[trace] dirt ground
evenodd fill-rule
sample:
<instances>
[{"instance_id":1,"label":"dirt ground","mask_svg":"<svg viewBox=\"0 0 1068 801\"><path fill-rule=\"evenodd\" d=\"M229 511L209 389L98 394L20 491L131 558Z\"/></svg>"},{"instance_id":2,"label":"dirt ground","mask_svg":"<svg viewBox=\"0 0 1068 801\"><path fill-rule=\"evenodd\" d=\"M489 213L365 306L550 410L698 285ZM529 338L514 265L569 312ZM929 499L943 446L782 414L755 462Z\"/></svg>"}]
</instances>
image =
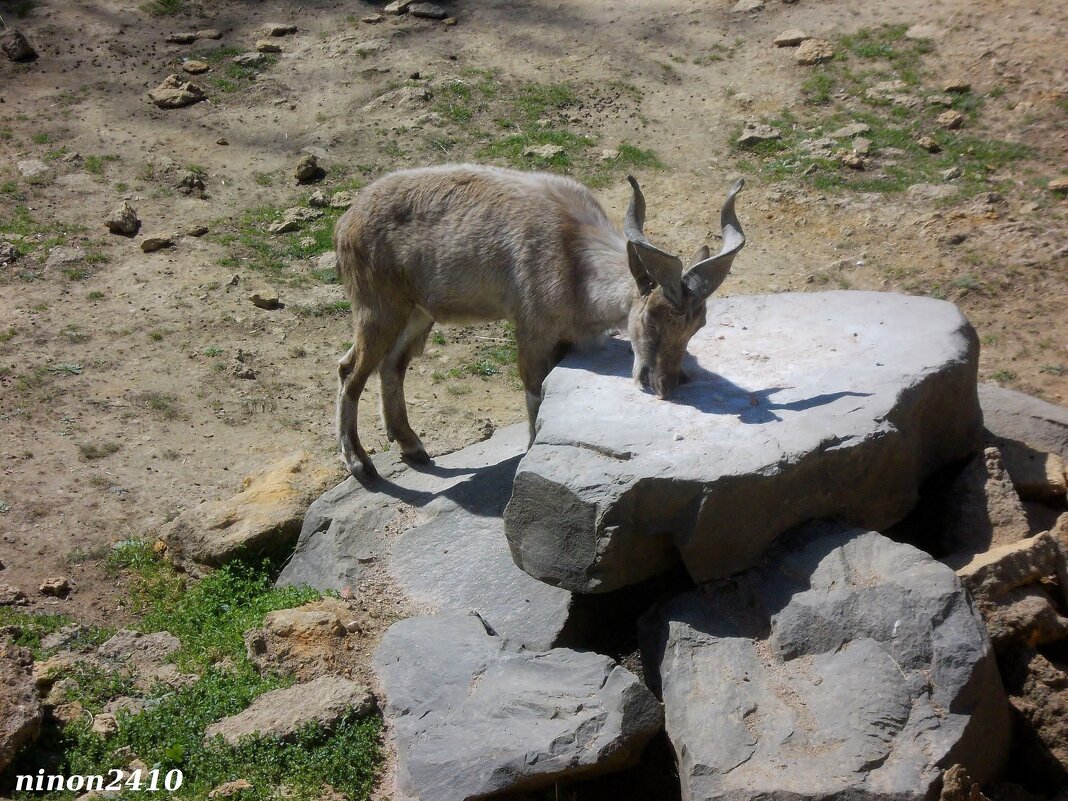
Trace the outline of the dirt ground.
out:
<instances>
[{"instance_id":1,"label":"dirt ground","mask_svg":"<svg viewBox=\"0 0 1068 801\"><path fill-rule=\"evenodd\" d=\"M332 455L335 364L351 337L340 290L319 263L336 211L278 246L263 230L275 211L307 203L309 191L353 189L394 168L452 161L541 163L510 149L509 132L534 125L557 126L566 152L548 163L592 182L609 213L620 220L628 198L626 170L636 172L650 201L647 231L661 246L688 254L717 231L719 203L733 177L749 179L738 206L750 240L721 292L732 294L850 288L933 294L959 303L983 342L980 377L1068 404L1068 201L1045 184L1068 171L1068 5L1034 0L873 3L769 0L754 12L696 0L446 3L457 25L406 16L364 22L383 5L364 2L155 2L0 2L4 21L23 30L41 55L26 65L0 61L0 238L17 246L22 256L0 270L0 583L22 587L35 608L59 609L90 623L121 621L120 590L101 570L100 558L115 541L150 536L179 510L237 491L243 475L299 448ZM972 190L938 200L922 189L884 192L822 186L801 174L772 174L769 157L734 145L743 123L787 110L819 114L805 99L814 71L771 40L790 27L828 39L884 25L930 25L919 68L932 92L956 77L971 83L968 135L1027 146L1011 163L993 165ZM412 367L407 388L413 422L433 454L459 447L526 415L504 326L444 329ZM209 99L183 109L158 110L146 95L188 56L204 55L212 71L189 78L205 86ZM228 70L232 54L253 50L264 22L295 24L298 32L274 39L282 50L253 70ZM125 198L144 223L133 239L107 233L102 221ZM385 448L374 386L360 409L365 443ZM304 152L316 153L326 174L318 185L297 186L291 171ZM57 574L70 577L75 588L66 601L39 596L37 584ZM216 27L223 37L171 45L167 35ZM277 290L284 308L266 311L249 302L251 292ZM143 254L141 238L174 234L174 247ZM617 169L599 152L634 147ZM45 162L43 174L27 178L18 165L31 159ZM188 195L178 183L192 173L205 184ZM183 233L199 224L210 229L203 237ZM565 164L568 146L582 152Z\"/></svg>"}]
</instances>

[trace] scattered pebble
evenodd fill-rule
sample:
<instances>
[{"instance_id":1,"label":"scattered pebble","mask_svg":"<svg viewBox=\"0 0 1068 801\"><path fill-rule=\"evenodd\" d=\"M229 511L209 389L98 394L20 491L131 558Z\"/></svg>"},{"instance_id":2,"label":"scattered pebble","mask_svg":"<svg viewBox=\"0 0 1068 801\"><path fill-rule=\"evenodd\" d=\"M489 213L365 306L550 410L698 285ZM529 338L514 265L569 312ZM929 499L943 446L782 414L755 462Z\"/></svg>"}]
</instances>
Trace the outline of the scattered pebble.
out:
<instances>
[{"instance_id":1,"label":"scattered pebble","mask_svg":"<svg viewBox=\"0 0 1068 801\"><path fill-rule=\"evenodd\" d=\"M193 60L187 60L182 63L182 70L191 74L201 74L206 72L210 69L210 65L206 62L201 60L191 59Z\"/></svg>"},{"instance_id":2,"label":"scattered pebble","mask_svg":"<svg viewBox=\"0 0 1068 801\"><path fill-rule=\"evenodd\" d=\"M609 161L617 159L621 153L616 149L602 149L599 156L599 161Z\"/></svg>"},{"instance_id":3,"label":"scattered pebble","mask_svg":"<svg viewBox=\"0 0 1068 801\"><path fill-rule=\"evenodd\" d=\"M967 81L961 78L946 80L942 87L944 92L961 93L965 93L971 91L971 84Z\"/></svg>"},{"instance_id":4,"label":"scattered pebble","mask_svg":"<svg viewBox=\"0 0 1068 801\"><path fill-rule=\"evenodd\" d=\"M961 112L954 110L948 110L937 117L936 122L942 127L951 130L957 129L961 127L965 121L965 117Z\"/></svg>"},{"instance_id":5,"label":"scattered pebble","mask_svg":"<svg viewBox=\"0 0 1068 801\"><path fill-rule=\"evenodd\" d=\"M350 191L340 191L335 193L331 196L329 204L331 208L348 209L355 201L355 194Z\"/></svg>"},{"instance_id":6,"label":"scattered pebble","mask_svg":"<svg viewBox=\"0 0 1068 801\"><path fill-rule=\"evenodd\" d=\"M392 0L383 10L386 14L399 15L405 14L412 3L412 0Z\"/></svg>"},{"instance_id":7,"label":"scattered pebble","mask_svg":"<svg viewBox=\"0 0 1068 801\"><path fill-rule=\"evenodd\" d=\"M280 220L270 224L267 229L268 233L276 234L295 232L302 227L303 223L321 218L324 212L316 208L293 207L284 211Z\"/></svg>"},{"instance_id":8,"label":"scattered pebble","mask_svg":"<svg viewBox=\"0 0 1068 801\"><path fill-rule=\"evenodd\" d=\"M802 31L795 29L789 29L776 36L773 42L776 47L796 47L812 37Z\"/></svg>"},{"instance_id":9,"label":"scattered pebble","mask_svg":"<svg viewBox=\"0 0 1068 801\"><path fill-rule=\"evenodd\" d=\"M870 131L870 126L864 123L856 122L838 129L830 134L830 138L834 139L851 138Z\"/></svg>"},{"instance_id":10,"label":"scattered pebble","mask_svg":"<svg viewBox=\"0 0 1068 801\"><path fill-rule=\"evenodd\" d=\"M37 58L37 52L22 33L16 28L7 27L0 32L0 48L11 61L20 62L29 61Z\"/></svg>"},{"instance_id":11,"label":"scattered pebble","mask_svg":"<svg viewBox=\"0 0 1068 801\"><path fill-rule=\"evenodd\" d=\"M265 36L280 37L297 33L298 27L292 24L268 23L259 28L259 33Z\"/></svg>"},{"instance_id":12,"label":"scattered pebble","mask_svg":"<svg viewBox=\"0 0 1068 801\"><path fill-rule=\"evenodd\" d=\"M436 20L442 20L448 17L448 12L441 7L433 3L414 3L409 6L408 11L411 16Z\"/></svg>"},{"instance_id":13,"label":"scattered pebble","mask_svg":"<svg viewBox=\"0 0 1068 801\"><path fill-rule=\"evenodd\" d=\"M222 33L219 29L210 28L197 31L196 34L196 38L202 40L217 40L222 38Z\"/></svg>"},{"instance_id":14,"label":"scattered pebble","mask_svg":"<svg viewBox=\"0 0 1068 801\"><path fill-rule=\"evenodd\" d=\"M294 169L293 176L298 183L303 184L315 182L325 177L325 171L320 167L316 156L312 154L305 154L300 159Z\"/></svg>"},{"instance_id":15,"label":"scattered pebble","mask_svg":"<svg viewBox=\"0 0 1068 801\"><path fill-rule=\"evenodd\" d=\"M950 94L936 94L927 97L926 101L928 105L932 105L933 106L938 105L946 107L949 107L953 105L954 99Z\"/></svg>"},{"instance_id":16,"label":"scattered pebble","mask_svg":"<svg viewBox=\"0 0 1068 801\"><path fill-rule=\"evenodd\" d=\"M802 42L795 53L795 61L801 65L813 65L826 62L832 59L835 55L834 49L830 42L816 38L809 38Z\"/></svg>"},{"instance_id":17,"label":"scattered pebble","mask_svg":"<svg viewBox=\"0 0 1068 801\"><path fill-rule=\"evenodd\" d=\"M129 202L123 201L120 205L113 209L103 223L111 233L131 237L137 233L141 224L136 212Z\"/></svg>"},{"instance_id":18,"label":"scattered pebble","mask_svg":"<svg viewBox=\"0 0 1068 801\"><path fill-rule=\"evenodd\" d=\"M10 585L0 585L0 606L19 606L26 605L28 601L27 597L21 589Z\"/></svg>"},{"instance_id":19,"label":"scattered pebble","mask_svg":"<svg viewBox=\"0 0 1068 801\"><path fill-rule=\"evenodd\" d=\"M249 299L253 305L259 308L267 310L276 310L282 307L278 293L272 290L262 290L251 295Z\"/></svg>"},{"instance_id":20,"label":"scattered pebble","mask_svg":"<svg viewBox=\"0 0 1068 801\"><path fill-rule=\"evenodd\" d=\"M917 144L929 153L937 153L941 151L941 146L935 138L929 135L925 135L917 138Z\"/></svg>"},{"instance_id":21,"label":"scattered pebble","mask_svg":"<svg viewBox=\"0 0 1068 801\"><path fill-rule=\"evenodd\" d=\"M196 32L179 32L170 34L166 38L166 42L176 44L189 44L195 41L198 38Z\"/></svg>"},{"instance_id":22,"label":"scattered pebble","mask_svg":"<svg viewBox=\"0 0 1068 801\"><path fill-rule=\"evenodd\" d=\"M458 20L454 17L448 17L444 19L443 18L442 22L444 26L449 27L455 26L458 24Z\"/></svg>"},{"instance_id":23,"label":"scattered pebble","mask_svg":"<svg viewBox=\"0 0 1068 801\"><path fill-rule=\"evenodd\" d=\"M385 18L383 14L373 14L363 17L361 21L367 24L377 24L383 22Z\"/></svg>"},{"instance_id":24,"label":"scattered pebble","mask_svg":"<svg viewBox=\"0 0 1068 801\"><path fill-rule=\"evenodd\" d=\"M942 173L942 179L946 181L954 180L961 177L963 173L959 166L955 166Z\"/></svg>"},{"instance_id":25,"label":"scattered pebble","mask_svg":"<svg viewBox=\"0 0 1068 801\"><path fill-rule=\"evenodd\" d=\"M67 577L54 577L45 580L37 589L42 594L57 597L64 597L70 592L70 585Z\"/></svg>"},{"instance_id":26,"label":"scattered pebble","mask_svg":"<svg viewBox=\"0 0 1068 801\"><path fill-rule=\"evenodd\" d=\"M250 51L242 54L237 55L232 58L233 62L242 66L257 66L262 64L266 58L266 54L254 51Z\"/></svg>"},{"instance_id":27,"label":"scattered pebble","mask_svg":"<svg viewBox=\"0 0 1068 801\"><path fill-rule=\"evenodd\" d=\"M731 12L743 12L761 10L764 6L763 0L738 0L732 8Z\"/></svg>"},{"instance_id":28,"label":"scattered pebble","mask_svg":"<svg viewBox=\"0 0 1068 801\"><path fill-rule=\"evenodd\" d=\"M162 249L174 246L173 238L168 235L158 235L156 236L147 237L139 243L141 250L146 253L150 253L158 251Z\"/></svg>"},{"instance_id":29,"label":"scattered pebble","mask_svg":"<svg viewBox=\"0 0 1068 801\"><path fill-rule=\"evenodd\" d=\"M185 234L188 236L198 238L205 235L209 232L208 226L202 225L195 225L186 229Z\"/></svg>"},{"instance_id":30,"label":"scattered pebble","mask_svg":"<svg viewBox=\"0 0 1068 801\"><path fill-rule=\"evenodd\" d=\"M256 42L256 50L261 53L278 53L282 52L282 47L277 43L269 39L261 39Z\"/></svg>"},{"instance_id":31,"label":"scattered pebble","mask_svg":"<svg viewBox=\"0 0 1068 801\"><path fill-rule=\"evenodd\" d=\"M781 139L782 134L779 130L767 124L750 122L746 124L740 137L736 140L738 144L745 145Z\"/></svg>"},{"instance_id":32,"label":"scattered pebble","mask_svg":"<svg viewBox=\"0 0 1068 801\"><path fill-rule=\"evenodd\" d=\"M7 266L17 261L21 254L15 245L9 242L0 242L0 266ZM0 570L3 570L3 563L0 561Z\"/></svg>"},{"instance_id":33,"label":"scattered pebble","mask_svg":"<svg viewBox=\"0 0 1068 801\"><path fill-rule=\"evenodd\" d=\"M76 246L56 246L50 251L45 263L46 268L56 268L82 261L87 254L83 248Z\"/></svg>"},{"instance_id":34,"label":"scattered pebble","mask_svg":"<svg viewBox=\"0 0 1068 801\"><path fill-rule=\"evenodd\" d=\"M1062 176L1051 180L1047 185L1047 189L1050 191L1062 193L1068 193L1068 176Z\"/></svg>"},{"instance_id":35,"label":"scattered pebble","mask_svg":"<svg viewBox=\"0 0 1068 801\"><path fill-rule=\"evenodd\" d=\"M872 141L864 137L856 137L853 141L852 146L854 152L864 155L869 153L872 145Z\"/></svg>"},{"instance_id":36,"label":"scattered pebble","mask_svg":"<svg viewBox=\"0 0 1068 801\"><path fill-rule=\"evenodd\" d=\"M198 85L191 82L183 81L179 75L171 74L157 87L149 92L149 97L156 106L162 109L176 109L191 105L206 99L205 91Z\"/></svg>"},{"instance_id":37,"label":"scattered pebble","mask_svg":"<svg viewBox=\"0 0 1068 801\"><path fill-rule=\"evenodd\" d=\"M940 243L950 246L955 246L961 244L968 239L968 234L961 232L953 232L940 238Z\"/></svg>"},{"instance_id":38,"label":"scattered pebble","mask_svg":"<svg viewBox=\"0 0 1068 801\"><path fill-rule=\"evenodd\" d=\"M322 190L315 190L310 196L308 200L309 207L317 208L324 208L330 205L329 200Z\"/></svg>"},{"instance_id":39,"label":"scattered pebble","mask_svg":"<svg viewBox=\"0 0 1068 801\"><path fill-rule=\"evenodd\" d=\"M226 798L250 790L254 789L254 785L244 779L238 779L220 785L209 792L208 799Z\"/></svg>"},{"instance_id":40,"label":"scattered pebble","mask_svg":"<svg viewBox=\"0 0 1068 801\"><path fill-rule=\"evenodd\" d=\"M220 137L216 140L216 144L222 146L228 146L229 144L228 140L224 137Z\"/></svg>"},{"instance_id":41,"label":"scattered pebble","mask_svg":"<svg viewBox=\"0 0 1068 801\"><path fill-rule=\"evenodd\" d=\"M101 712L92 717L91 731L106 740L111 738L118 730L118 725L117 720L114 714Z\"/></svg>"},{"instance_id":42,"label":"scattered pebble","mask_svg":"<svg viewBox=\"0 0 1068 801\"><path fill-rule=\"evenodd\" d=\"M841 149L837 154L838 160L844 165L852 169L861 170L865 169L865 162L860 154L852 150Z\"/></svg>"}]
</instances>

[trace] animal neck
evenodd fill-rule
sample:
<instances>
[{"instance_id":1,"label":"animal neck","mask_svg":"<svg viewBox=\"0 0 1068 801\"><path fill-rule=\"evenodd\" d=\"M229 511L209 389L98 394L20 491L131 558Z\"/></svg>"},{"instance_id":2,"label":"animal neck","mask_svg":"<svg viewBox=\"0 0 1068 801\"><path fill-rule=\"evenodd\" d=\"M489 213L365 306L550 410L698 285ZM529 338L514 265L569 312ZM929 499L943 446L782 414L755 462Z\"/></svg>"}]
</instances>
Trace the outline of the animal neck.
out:
<instances>
[{"instance_id":1,"label":"animal neck","mask_svg":"<svg viewBox=\"0 0 1068 801\"><path fill-rule=\"evenodd\" d=\"M613 229L601 226L590 226L584 233L583 267L584 279L582 283L586 293L586 303L590 316L606 329L624 325L637 294L637 287L629 270L625 236Z\"/></svg>"}]
</instances>

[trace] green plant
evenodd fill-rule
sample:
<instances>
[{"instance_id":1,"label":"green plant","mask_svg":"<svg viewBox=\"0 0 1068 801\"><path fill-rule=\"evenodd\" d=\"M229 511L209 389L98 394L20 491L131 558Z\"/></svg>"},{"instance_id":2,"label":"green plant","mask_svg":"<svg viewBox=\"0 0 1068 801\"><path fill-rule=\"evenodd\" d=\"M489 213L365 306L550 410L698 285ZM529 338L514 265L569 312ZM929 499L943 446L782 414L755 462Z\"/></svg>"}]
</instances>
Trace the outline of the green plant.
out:
<instances>
[{"instance_id":1,"label":"green plant","mask_svg":"<svg viewBox=\"0 0 1068 801\"><path fill-rule=\"evenodd\" d=\"M96 443L83 443L78 446L80 454L87 460L95 460L107 457L119 451L121 447L119 443L112 441L104 441Z\"/></svg>"},{"instance_id":2,"label":"green plant","mask_svg":"<svg viewBox=\"0 0 1068 801\"><path fill-rule=\"evenodd\" d=\"M163 419L171 420L178 418L178 400L176 396L170 393L155 391L144 391L132 396L133 402L156 413Z\"/></svg>"},{"instance_id":3,"label":"green plant","mask_svg":"<svg viewBox=\"0 0 1068 801\"><path fill-rule=\"evenodd\" d=\"M1015 372L1005 369L1001 369L991 373L990 378L997 383L1010 383L1017 380L1017 376Z\"/></svg>"}]
</instances>

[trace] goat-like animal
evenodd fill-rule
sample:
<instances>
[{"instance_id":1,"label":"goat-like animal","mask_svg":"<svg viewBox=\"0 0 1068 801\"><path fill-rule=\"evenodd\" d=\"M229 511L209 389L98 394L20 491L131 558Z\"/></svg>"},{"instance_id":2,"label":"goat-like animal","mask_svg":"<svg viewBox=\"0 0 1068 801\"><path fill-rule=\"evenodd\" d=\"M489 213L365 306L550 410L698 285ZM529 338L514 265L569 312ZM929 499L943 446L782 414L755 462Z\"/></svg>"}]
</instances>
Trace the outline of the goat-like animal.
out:
<instances>
[{"instance_id":1,"label":"goat-like animal","mask_svg":"<svg viewBox=\"0 0 1068 801\"><path fill-rule=\"evenodd\" d=\"M462 323L506 319L515 324L519 373L526 391L532 438L544 378L570 345L626 325L634 354L633 377L665 398L678 386L687 342L706 321L706 298L722 283L745 239L734 210L734 199L744 182L735 182L721 211L722 251L715 257L703 246L686 272L680 259L653 246L643 234L646 201L634 177L628 178L634 192L621 235L588 189L566 177L472 165L458 165L398 171L373 182L337 223L334 238L339 274L352 304L354 343L338 364L337 425L342 458L354 477L370 479L378 475L357 434L358 401L372 372L379 370L383 419L388 439L399 443L404 458L414 462L429 461L424 445L409 424L402 385L409 362L422 352L433 323Z\"/></svg>"}]
</instances>

